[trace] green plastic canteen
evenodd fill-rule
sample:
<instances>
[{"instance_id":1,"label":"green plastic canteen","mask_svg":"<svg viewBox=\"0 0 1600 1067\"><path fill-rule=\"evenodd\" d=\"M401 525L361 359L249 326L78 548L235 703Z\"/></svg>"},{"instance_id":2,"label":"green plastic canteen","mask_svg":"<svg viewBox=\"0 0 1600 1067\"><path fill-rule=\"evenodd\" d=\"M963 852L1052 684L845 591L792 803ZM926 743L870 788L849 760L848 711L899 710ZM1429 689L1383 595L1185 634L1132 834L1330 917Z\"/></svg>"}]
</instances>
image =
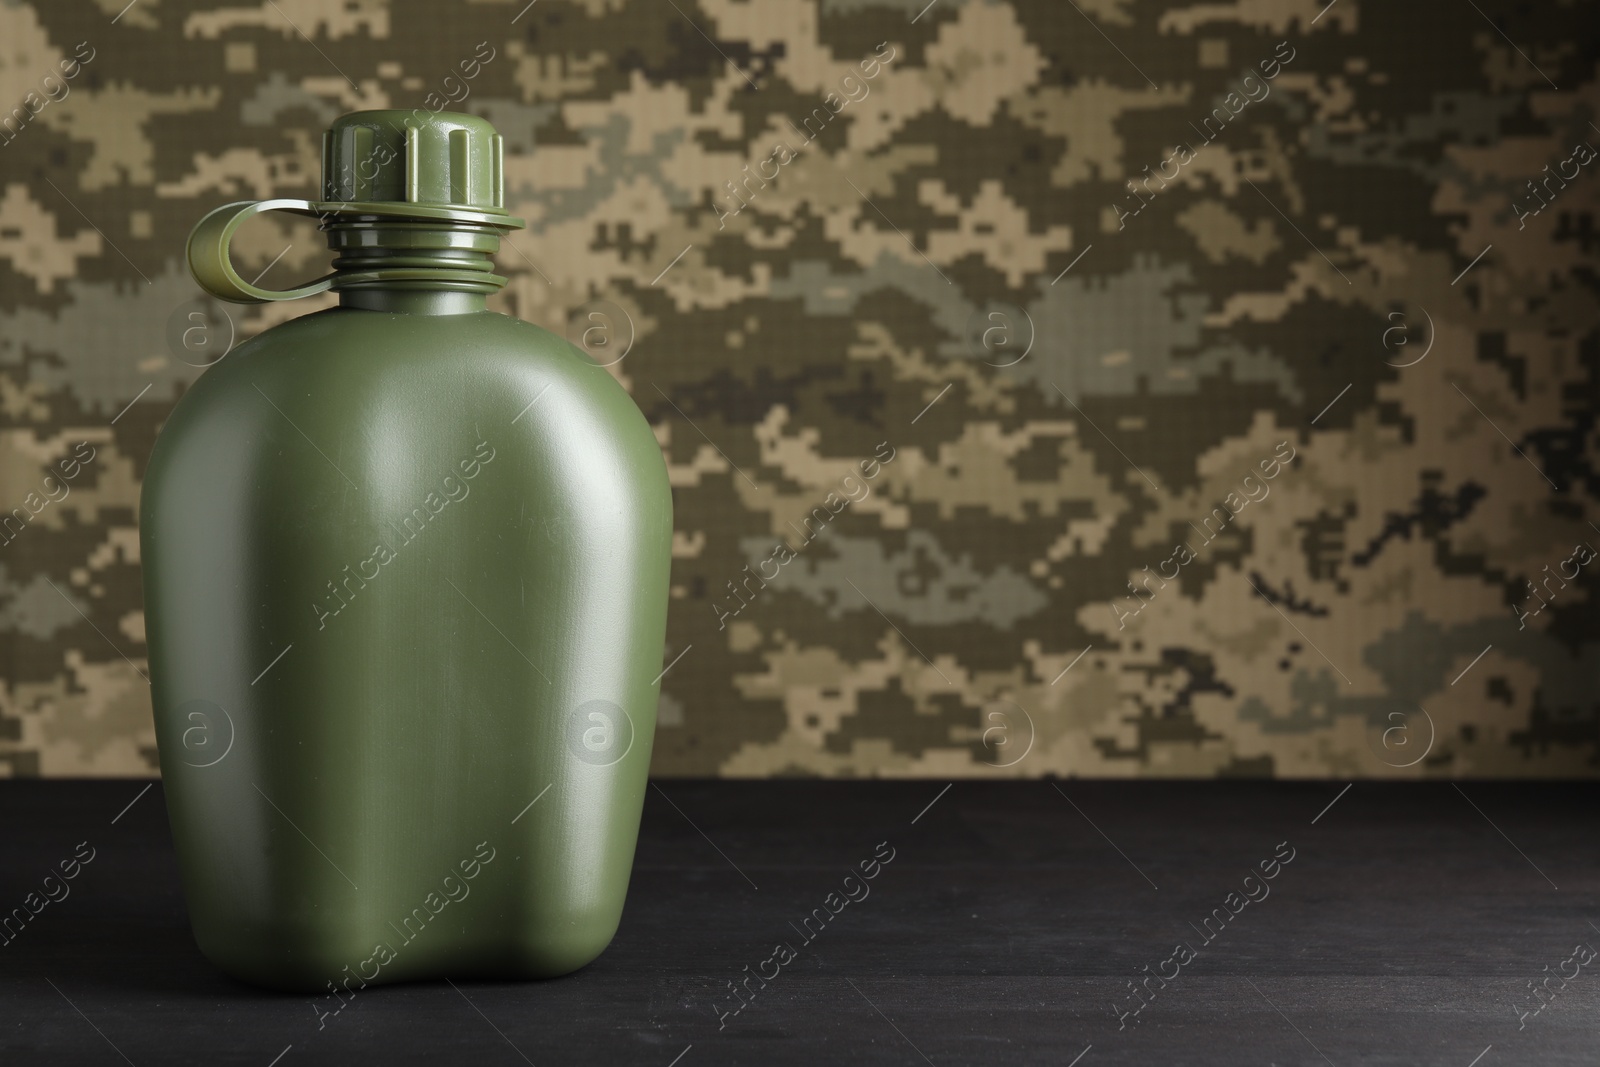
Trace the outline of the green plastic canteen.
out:
<instances>
[{"instance_id":1,"label":"green plastic canteen","mask_svg":"<svg viewBox=\"0 0 1600 1067\"><path fill-rule=\"evenodd\" d=\"M502 237L523 224L505 212L501 138L485 120L463 114L369 110L340 117L324 137L322 199L225 204L199 221L187 251L198 284L219 299L249 304L337 291L340 305L273 326L211 365L180 400L159 435L142 489L140 528L155 725L168 806L194 936L202 953L228 974L266 986L317 992L322 1027L369 984L445 977L539 978L567 973L595 959L616 933L626 895L651 754L667 608L672 516L667 471L652 429L616 378L556 333L485 309L485 296L506 284L491 263ZM231 239L252 216L277 209L317 218L336 256L329 276L284 291L244 281L228 258Z\"/></svg>"}]
</instances>

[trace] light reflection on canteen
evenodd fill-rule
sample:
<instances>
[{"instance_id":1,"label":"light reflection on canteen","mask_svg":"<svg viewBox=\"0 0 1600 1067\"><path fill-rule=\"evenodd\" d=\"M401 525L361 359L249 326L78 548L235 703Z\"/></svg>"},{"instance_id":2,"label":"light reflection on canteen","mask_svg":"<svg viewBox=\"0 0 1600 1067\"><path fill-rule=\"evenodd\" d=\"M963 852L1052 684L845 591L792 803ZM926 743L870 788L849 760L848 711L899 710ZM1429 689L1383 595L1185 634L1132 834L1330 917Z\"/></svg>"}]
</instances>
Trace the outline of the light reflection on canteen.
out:
<instances>
[{"instance_id":1,"label":"light reflection on canteen","mask_svg":"<svg viewBox=\"0 0 1600 1067\"><path fill-rule=\"evenodd\" d=\"M591 700L577 707L568 717L566 735L568 749L576 759L586 764L599 767L611 766L624 758L631 749L635 732L631 718L623 708L612 702L604 700Z\"/></svg>"},{"instance_id":2,"label":"light reflection on canteen","mask_svg":"<svg viewBox=\"0 0 1600 1067\"><path fill-rule=\"evenodd\" d=\"M472 455L457 462L460 478L453 473L444 477L441 484L442 492L430 492L397 523L391 522L382 539L375 543L371 555L353 566L348 564L342 570L343 577L326 582L329 594L321 603L314 601L311 606L319 624L318 630L326 629L328 619L339 615L368 583L377 579L383 568L398 558L400 550L418 537L451 503L464 501L470 493L470 482L498 453L488 441L479 440Z\"/></svg>"}]
</instances>

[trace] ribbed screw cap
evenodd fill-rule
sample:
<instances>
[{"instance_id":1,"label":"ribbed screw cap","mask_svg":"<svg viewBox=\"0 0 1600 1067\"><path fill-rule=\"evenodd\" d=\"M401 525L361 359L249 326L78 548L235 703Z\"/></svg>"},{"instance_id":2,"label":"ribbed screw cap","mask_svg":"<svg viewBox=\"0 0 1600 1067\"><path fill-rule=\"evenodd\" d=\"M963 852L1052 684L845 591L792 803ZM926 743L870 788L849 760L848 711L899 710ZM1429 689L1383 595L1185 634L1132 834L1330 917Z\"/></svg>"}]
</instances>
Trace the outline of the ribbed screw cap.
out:
<instances>
[{"instance_id":1,"label":"ribbed screw cap","mask_svg":"<svg viewBox=\"0 0 1600 1067\"><path fill-rule=\"evenodd\" d=\"M486 120L471 115L420 110L374 110L355 112L339 117L325 133L323 148L323 200L335 203L404 203L504 213L503 139Z\"/></svg>"}]
</instances>

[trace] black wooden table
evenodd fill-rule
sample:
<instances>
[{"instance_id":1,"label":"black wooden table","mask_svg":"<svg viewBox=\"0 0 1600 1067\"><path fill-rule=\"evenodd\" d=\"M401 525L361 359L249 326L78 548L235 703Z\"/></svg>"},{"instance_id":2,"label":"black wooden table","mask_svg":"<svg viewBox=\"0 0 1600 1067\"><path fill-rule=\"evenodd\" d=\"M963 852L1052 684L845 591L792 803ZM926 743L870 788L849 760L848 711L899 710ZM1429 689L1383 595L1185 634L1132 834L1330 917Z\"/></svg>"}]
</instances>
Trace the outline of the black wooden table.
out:
<instances>
[{"instance_id":1,"label":"black wooden table","mask_svg":"<svg viewBox=\"0 0 1600 1067\"><path fill-rule=\"evenodd\" d=\"M82 841L95 851L64 899L49 904L0 951L0 1064L522 1064L939 1064L1447 1065L1600 1064L1600 960L1587 958L1600 944L1600 784L1435 784L1176 782L666 782L651 787L627 911L615 942L597 963L565 979L530 984L434 983L364 990L338 1014L322 1020L312 997L259 992L220 976L199 954L189 934L159 785L128 781L0 783L0 908L14 908ZM870 882L845 882L848 872L890 854Z\"/></svg>"}]
</instances>

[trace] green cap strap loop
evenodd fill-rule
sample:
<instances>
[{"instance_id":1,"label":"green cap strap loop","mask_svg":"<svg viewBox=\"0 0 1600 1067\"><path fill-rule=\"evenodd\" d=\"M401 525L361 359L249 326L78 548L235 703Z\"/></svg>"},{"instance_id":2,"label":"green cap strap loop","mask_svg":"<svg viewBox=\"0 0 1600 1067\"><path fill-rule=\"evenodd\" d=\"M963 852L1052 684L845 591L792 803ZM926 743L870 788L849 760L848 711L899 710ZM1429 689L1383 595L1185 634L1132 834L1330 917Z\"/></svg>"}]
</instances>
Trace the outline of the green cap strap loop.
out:
<instances>
[{"instance_id":1,"label":"green cap strap loop","mask_svg":"<svg viewBox=\"0 0 1600 1067\"><path fill-rule=\"evenodd\" d=\"M333 273L294 289L284 290L264 289L244 280L233 267L229 254L229 244L236 231L247 219L261 212L279 210L314 216L319 214L307 200L275 199L258 202L237 202L221 206L205 216L191 233L187 247L187 257L190 269L196 280L205 291L218 298L237 303L259 303L311 296L328 290L333 285Z\"/></svg>"},{"instance_id":2,"label":"green cap strap loop","mask_svg":"<svg viewBox=\"0 0 1600 1067\"><path fill-rule=\"evenodd\" d=\"M238 202L224 205L207 214L192 230L186 251L191 272L205 291L221 299L237 303L257 303L313 296L345 281L348 271L335 271L303 286L287 290L269 290L245 281L233 268L228 249L236 230L253 215L270 210L280 210L319 219L323 229L343 221L376 220L469 224L488 227L502 235L524 225L523 221L499 211L433 205L369 202L313 202L295 199L277 199L258 202ZM505 279L486 273L485 278L499 286L505 284Z\"/></svg>"}]
</instances>

